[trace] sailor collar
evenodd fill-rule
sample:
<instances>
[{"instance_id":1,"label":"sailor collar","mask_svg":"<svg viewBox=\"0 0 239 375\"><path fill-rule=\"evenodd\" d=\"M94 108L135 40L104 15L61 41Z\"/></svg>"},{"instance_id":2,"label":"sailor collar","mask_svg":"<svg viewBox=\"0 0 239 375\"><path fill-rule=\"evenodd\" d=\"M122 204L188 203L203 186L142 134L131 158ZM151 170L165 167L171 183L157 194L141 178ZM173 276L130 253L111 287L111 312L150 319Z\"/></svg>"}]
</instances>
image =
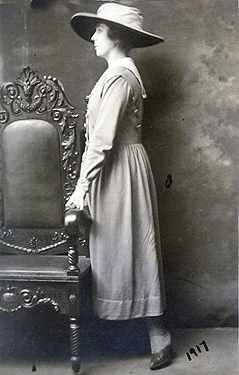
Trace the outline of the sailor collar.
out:
<instances>
[{"instance_id":1,"label":"sailor collar","mask_svg":"<svg viewBox=\"0 0 239 375\"><path fill-rule=\"evenodd\" d=\"M124 58L117 60L111 65L107 68L103 75L107 74L112 70L117 67L125 68L131 71L136 77L140 84L141 90L141 94L143 98L145 98L147 97L145 89L141 78L137 68L134 63L131 57L125 57Z\"/></svg>"}]
</instances>

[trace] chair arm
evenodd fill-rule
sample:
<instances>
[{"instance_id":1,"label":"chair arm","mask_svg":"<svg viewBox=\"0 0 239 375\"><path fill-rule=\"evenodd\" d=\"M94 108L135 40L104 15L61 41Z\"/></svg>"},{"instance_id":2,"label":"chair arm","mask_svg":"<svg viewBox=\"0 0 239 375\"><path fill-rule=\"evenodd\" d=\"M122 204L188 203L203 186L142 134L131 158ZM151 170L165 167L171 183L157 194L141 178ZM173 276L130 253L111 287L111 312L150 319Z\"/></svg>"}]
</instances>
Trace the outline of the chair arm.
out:
<instances>
[{"instance_id":1,"label":"chair arm","mask_svg":"<svg viewBox=\"0 0 239 375\"><path fill-rule=\"evenodd\" d=\"M79 229L82 225L83 226L89 227L91 222L91 218L89 209L86 205L83 210L79 210L73 206L68 208L65 213L65 230L67 235L71 237L78 237L79 235Z\"/></svg>"},{"instance_id":2,"label":"chair arm","mask_svg":"<svg viewBox=\"0 0 239 375\"><path fill-rule=\"evenodd\" d=\"M86 233L85 228L90 226L91 220L90 213L88 207L84 207L84 210L79 210L73 206L66 210L65 215L65 233L69 236L67 241L68 243L68 258L69 264L67 274L70 275L74 275L78 273L79 269L77 264L78 262L78 252L77 239L81 236L80 240L84 242L86 239L84 238Z\"/></svg>"},{"instance_id":3,"label":"chair arm","mask_svg":"<svg viewBox=\"0 0 239 375\"><path fill-rule=\"evenodd\" d=\"M77 237L78 235L79 230L78 226L78 222L79 210L76 208L69 208L65 213L65 228L66 234L70 237Z\"/></svg>"}]
</instances>

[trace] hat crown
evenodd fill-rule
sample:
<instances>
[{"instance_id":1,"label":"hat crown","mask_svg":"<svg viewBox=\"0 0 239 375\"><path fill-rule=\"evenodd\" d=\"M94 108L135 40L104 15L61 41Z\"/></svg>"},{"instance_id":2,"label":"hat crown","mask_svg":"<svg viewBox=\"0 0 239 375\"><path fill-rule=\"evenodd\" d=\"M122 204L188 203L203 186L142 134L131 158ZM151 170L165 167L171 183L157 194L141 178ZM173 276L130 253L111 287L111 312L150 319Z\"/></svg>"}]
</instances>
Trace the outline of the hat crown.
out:
<instances>
[{"instance_id":1,"label":"hat crown","mask_svg":"<svg viewBox=\"0 0 239 375\"><path fill-rule=\"evenodd\" d=\"M140 12L137 8L125 6L120 4L112 3L107 3L100 6L97 12L97 17L111 21L140 31L142 30L143 20L143 18Z\"/></svg>"}]
</instances>

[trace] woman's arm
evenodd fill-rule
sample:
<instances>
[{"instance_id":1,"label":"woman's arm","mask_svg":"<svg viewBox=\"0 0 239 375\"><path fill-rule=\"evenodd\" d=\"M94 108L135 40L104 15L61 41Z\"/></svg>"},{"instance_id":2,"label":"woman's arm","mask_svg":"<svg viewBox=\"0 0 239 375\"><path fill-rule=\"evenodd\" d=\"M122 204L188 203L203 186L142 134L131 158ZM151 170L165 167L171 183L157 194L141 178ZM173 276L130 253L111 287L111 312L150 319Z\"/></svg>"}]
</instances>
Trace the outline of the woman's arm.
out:
<instances>
[{"instance_id":1,"label":"woman's arm","mask_svg":"<svg viewBox=\"0 0 239 375\"><path fill-rule=\"evenodd\" d=\"M77 207L81 209L85 195L89 188L91 182L96 176L104 165L107 152L109 152L113 146L114 141L118 126L119 126L126 109L131 93L130 86L122 76L114 76L104 85L102 92L99 107L99 111L96 122L94 131L89 142L87 152L81 166L81 170L80 177L77 183L76 189L67 204L74 203Z\"/></svg>"}]
</instances>

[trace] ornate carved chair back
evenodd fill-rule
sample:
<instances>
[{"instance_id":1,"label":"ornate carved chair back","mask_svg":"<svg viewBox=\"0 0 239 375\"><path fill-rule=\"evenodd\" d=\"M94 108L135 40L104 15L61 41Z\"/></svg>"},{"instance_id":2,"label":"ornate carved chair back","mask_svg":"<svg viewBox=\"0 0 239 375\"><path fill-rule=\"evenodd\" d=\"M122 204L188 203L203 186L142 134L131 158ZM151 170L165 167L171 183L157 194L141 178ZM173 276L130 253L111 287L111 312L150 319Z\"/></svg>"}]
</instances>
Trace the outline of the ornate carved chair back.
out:
<instances>
[{"instance_id":1,"label":"ornate carved chair back","mask_svg":"<svg viewBox=\"0 0 239 375\"><path fill-rule=\"evenodd\" d=\"M77 151L77 128L76 119L78 115L74 113L74 107L68 102L62 85L57 79L50 77L40 78L27 66L15 81L5 83L0 86L1 159L1 209L0 248L2 252L13 253L56 253L67 252L66 243L66 235L64 231L64 206L69 195L73 192L79 169L79 159Z\"/></svg>"}]
</instances>

